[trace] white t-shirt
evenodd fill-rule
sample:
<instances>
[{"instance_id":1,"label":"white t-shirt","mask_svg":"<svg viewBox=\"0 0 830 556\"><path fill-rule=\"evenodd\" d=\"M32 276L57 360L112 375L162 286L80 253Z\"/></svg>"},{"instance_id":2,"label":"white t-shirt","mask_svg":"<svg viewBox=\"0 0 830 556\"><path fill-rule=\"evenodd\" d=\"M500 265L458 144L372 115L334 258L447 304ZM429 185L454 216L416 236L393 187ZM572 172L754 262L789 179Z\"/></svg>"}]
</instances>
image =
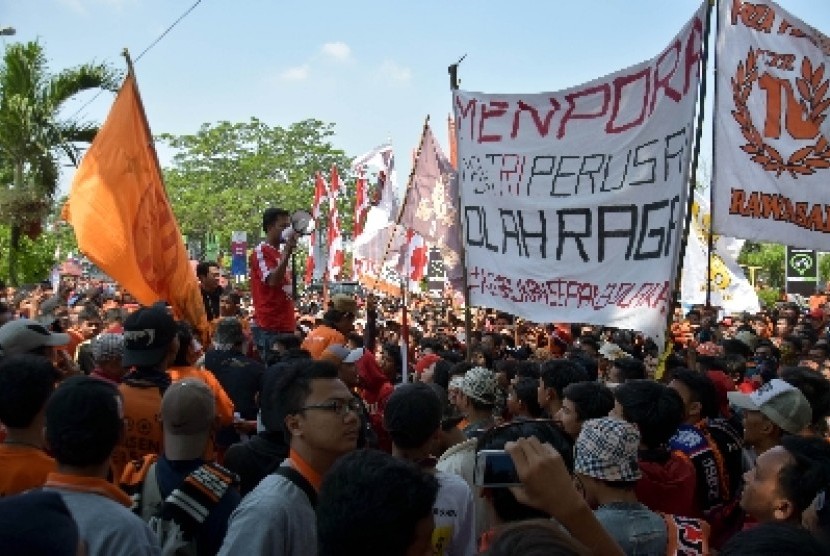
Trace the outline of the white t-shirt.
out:
<instances>
[{"instance_id":1,"label":"white t-shirt","mask_svg":"<svg viewBox=\"0 0 830 556\"><path fill-rule=\"evenodd\" d=\"M440 486L433 509L435 525L432 539L435 556L474 556L477 552L476 546L475 519L472 492L464 479L455 474L436 470L435 476Z\"/></svg>"}]
</instances>

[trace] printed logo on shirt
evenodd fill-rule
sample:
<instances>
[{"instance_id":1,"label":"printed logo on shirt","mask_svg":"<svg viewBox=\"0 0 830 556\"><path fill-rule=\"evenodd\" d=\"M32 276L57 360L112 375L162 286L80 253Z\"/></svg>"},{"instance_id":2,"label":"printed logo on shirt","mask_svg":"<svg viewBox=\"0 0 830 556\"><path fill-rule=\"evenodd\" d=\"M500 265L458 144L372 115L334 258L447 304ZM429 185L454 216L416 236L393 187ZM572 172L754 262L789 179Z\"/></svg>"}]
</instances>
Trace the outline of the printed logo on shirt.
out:
<instances>
[{"instance_id":1,"label":"printed logo on shirt","mask_svg":"<svg viewBox=\"0 0 830 556\"><path fill-rule=\"evenodd\" d=\"M453 528L451 525L440 527L436 527L433 532L432 536L433 556L445 556L448 554L450 545L452 540Z\"/></svg>"}]
</instances>

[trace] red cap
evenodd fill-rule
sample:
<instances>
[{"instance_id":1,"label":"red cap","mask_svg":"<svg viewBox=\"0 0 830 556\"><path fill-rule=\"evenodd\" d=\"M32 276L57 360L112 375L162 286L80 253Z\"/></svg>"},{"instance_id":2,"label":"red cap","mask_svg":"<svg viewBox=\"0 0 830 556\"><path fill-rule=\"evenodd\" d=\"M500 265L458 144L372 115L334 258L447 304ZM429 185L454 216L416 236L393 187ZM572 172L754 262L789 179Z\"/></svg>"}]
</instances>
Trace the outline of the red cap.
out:
<instances>
[{"instance_id":1,"label":"red cap","mask_svg":"<svg viewBox=\"0 0 830 556\"><path fill-rule=\"evenodd\" d=\"M416 362L415 367L415 372L419 374L423 373L427 368L441 359L438 355L431 353L424 355Z\"/></svg>"}]
</instances>

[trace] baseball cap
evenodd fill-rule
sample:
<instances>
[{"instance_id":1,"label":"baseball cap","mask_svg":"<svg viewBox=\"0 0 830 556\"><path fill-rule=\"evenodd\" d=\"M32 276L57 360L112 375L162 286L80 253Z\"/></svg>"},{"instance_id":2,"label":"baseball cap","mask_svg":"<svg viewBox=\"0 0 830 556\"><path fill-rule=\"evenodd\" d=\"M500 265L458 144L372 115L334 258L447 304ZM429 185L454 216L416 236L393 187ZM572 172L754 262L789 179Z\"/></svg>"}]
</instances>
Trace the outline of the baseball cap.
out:
<instances>
[{"instance_id":1,"label":"baseball cap","mask_svg":"<svg viewBox=\"0 0 830 556\"><path fill-rule=\"evenodd\" d=\"M626 421L608 417L586 420L575 444L574 472L605 481L633 482L638 480L641 475L638 463L638 450L640 442L640 434L636 426Z\"/></svg>"},{"instance_id":2,"label":"baseball cap","mask_svg":"<svg viewBox=\"0 0 830 556\"><path fill-rule=\"evenodd\" d=\"M53 347L66 345L70 342L68 334L51 332L44 326L38 322L28 319L18 319L7 322L0 329L0 350L3 356L28 353L42 347Z\"/></svg>"},{"instance_id":3,"label":"baseball cap","mask_svg":"<svg viewBox=\"0 0 830 556\"><path fill-rule=\"evenodd\" d=\"M460 385L460 388L464 395L486 404L494 404L496 400L497 381L493 372L483 367L474 367L465 373Z\"/></svg>"},{"instance_id":4,"label":"baseball cap","mask_svg":"<svg viewBox=\"0 0 830 556\"><path fill-rule=\"evenodd\" d=\"M62 302L61 298L56 295L52 296L39 305L38 312L37 321L45 326L51 326L57 319L55 313L60 306Z\"/></svg>"},{"instance_id":5,"label":"baseball cap","mask_svg":"<svg viewBox=\"0 0 830 556\"><path fill-rule=\"evenodd\" d=\"M441 360L441 357L434 353L430 353L424 355L418 359L415 365L415 372L419 375L432 365L436 363Z\"/></svg>"},{"instance_id":6,"label":"baseball cap","mask_svg":"<svg viewBox=\"0 0 830 556\"><path fill-rule=\"evenodd\" d=\"M423 383L412 383L399 386L388 399L385 407L383 419L383 426L391 435L394 443L401 448L412 449L422 446L440 426L444 410L441 400L431 387Z\"/></svg>"},{"instance_id":7,"label":"baseball cap","mask_svg":"<svg viewBox=\"0 0 830 556\"><path fill-rule=\"evenodd\" d=\"M149 366L159 364L164 358L177 333L175 321L166 310L161 302L149 307L142 307L128 316L124 322L124 330L125 348L123 362L124 367L139 366Z\"/></svg>"},{"instance_id":8,"label":"baseball cap","mask_svg":"<svg viewBox=\"0 0 830 556\"><path fill-rule=\"evenodd\" d=\"M203 455L216 415L214 396L207 384L197 379L185 379L171 384L164 393L161 404L161 417L164 434L164 449L166 457L171 460L189 460L198 458Z\"/></svg>"},{"instance_id":9,"label":"baseball cap","mask_svg":"<svg viewBox=\"0 0 830 556\"><path fill-rule=\"evenodd\" d=\"M337 363L354 363L363 356L363 348L357 348L352 350L340 344L332 344L327 347L321 355L321 359L325 359Z\"/></svg>"},{"instance_id":10,"label":"baseball cap","mask_svg":"<svg viewBox=\"0 0 830 556\"><path fill-rule=\"evenodd\" d=\"M350 313L355 314L357 311L357 304L354 298L345 294L335 294L331 299L332 308L337 311L343 313Z\"/></svg>"},{"instance_id":11,"label":"baseball cap","mask_svg":"<svg viewBox=\"0 0 830 556\"><path fill-rule=\"evenodd\" d=\"M755 411L759 411L771 421L785 431L794 434L798 434L812 422L812 409L808 401L801 391L783 380L775 378L763 385L757 390L749 394L738 392L729 392L727 395L730 403L738 408Z\"/></svg>"}]
</instances>

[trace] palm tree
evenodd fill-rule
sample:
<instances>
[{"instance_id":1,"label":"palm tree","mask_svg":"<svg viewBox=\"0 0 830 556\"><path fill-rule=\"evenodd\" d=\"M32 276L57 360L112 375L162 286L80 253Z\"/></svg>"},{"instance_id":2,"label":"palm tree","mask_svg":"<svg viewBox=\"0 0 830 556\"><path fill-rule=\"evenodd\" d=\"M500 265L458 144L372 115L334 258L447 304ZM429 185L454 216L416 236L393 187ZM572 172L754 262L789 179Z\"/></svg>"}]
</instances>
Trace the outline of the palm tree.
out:
<instances>
[{"instance_id":1,"label":"palm tree","mask_svg":"<svg viewBox=\"0 0 830 556\"><path fill-rule=\"evenodd\" d=\"M60 156L67 156L76 165L79 153L77 142L91 142L98 128L94 124L61 118L60 112L65 103L75 95L89 89L101 88L114 91L118 88L119 75L105 64L86 64L54 74L49 73L43 47L38 42L12 43L5 50L0 71L0 217L9 227L8 277L13 285L18 281L17 263L20 251L20 241L23 233L35 236L39 233L44 219L50 210L58 184Z\"/></svg>"}]
</instances>

